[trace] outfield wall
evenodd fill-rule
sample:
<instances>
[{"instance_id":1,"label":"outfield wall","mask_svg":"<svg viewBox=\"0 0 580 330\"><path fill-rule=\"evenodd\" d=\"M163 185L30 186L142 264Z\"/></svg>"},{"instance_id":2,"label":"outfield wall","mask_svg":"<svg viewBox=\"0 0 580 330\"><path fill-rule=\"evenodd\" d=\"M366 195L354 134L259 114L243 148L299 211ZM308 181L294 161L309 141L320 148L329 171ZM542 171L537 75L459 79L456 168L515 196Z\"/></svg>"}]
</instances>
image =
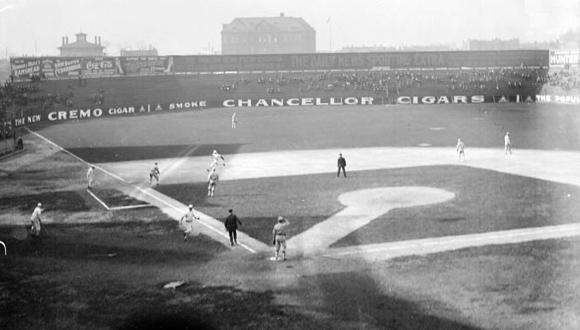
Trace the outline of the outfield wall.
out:
<instances>
[{"instance_id":1,"label":"outfield wall","mask_svg":"<svg viewBox=\"0 0 580 330\"><path fill-rule=\"evenodd\" d=\"M140 57L93 57L75 58L71 57L11 58L10 62L13 78L19 80L41 77L45 79L72 79L80 77L93 78L163 74L184 74L229 72L329 70L441 69L465 68L548 67L550 58L549 50L511 50L507 51L461 51L427 52L341 53L254 55L162 56Z\"/></svg>"}]
</instances>

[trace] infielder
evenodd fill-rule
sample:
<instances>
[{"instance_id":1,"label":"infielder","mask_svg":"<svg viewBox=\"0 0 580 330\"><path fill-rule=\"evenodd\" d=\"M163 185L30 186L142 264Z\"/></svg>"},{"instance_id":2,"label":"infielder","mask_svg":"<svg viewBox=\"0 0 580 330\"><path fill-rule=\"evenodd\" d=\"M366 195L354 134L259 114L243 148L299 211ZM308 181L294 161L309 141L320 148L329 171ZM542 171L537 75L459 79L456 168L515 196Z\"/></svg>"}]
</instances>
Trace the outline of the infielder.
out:
<instances>
[{"instance_id":1,"label":"infielder","mask_svg":"<svg viewBox=\"0 0 580 330\"><path fill-rule=\"evenodd\" d=\"M87 171L86 175L87 181L87 187L88 189L92 188L92 186L94 179L94 166L90 166Z\"/></svg>"},{"instance_id":2,"label":"infielder","mask_svg":"<svg viewBox=\"0 0 580 330\"><path fill-rule=\"evenodd\" d=\"M209 172L210 172L214 169L221 163L224 167L226 166L225 159L224 157L215 150L213 150L211 157L213 158L212 162L207 170Z\"/></svg>"},{"instance_id":3,"label":"infielder","mask_svg":"<svg viewBox=\"0 0 580 330\"><path fill-rule=\"evenodd\" d=\"M149 179L149 184L151 185L154 178L156 180L156 184L158 185L160 180L159 179L160 173L158 165L158 163L156 162L150 172Z\"/></svg>"},{"instance_id":4,"label":"infielder","mask_svg":"<svg viewBox=\"0 0 580 330\"><path fill-rule=\"evenodd\" d=\"M465 155L464 151L465 145L463 141L459 138L458 139L456 149L458 153L458 158L460 161L464 161L465 159Z\"/></svg>"},{"instance_id":5,"label":"infielder","mask_svg":"<svg viewBox=\"0 0 580 330\"><path fill-rule=\"evenodd\" d=\"M219 180L219 176L214 167L209 174L208 177L208 197L213 197L215 188L216 185Z\"/></svg>"},{"instance_id":6,"label":"infielder","mask_svg":"<svg viewBox=\"0 0 580 330\"><path fill-rule=\"evenodd\" d=\"M511 146L511 142L509 132L506 132L505 136L504 137L504 141L505 155L507 156L509 151L510 156L512 153Z\"/></svg>"},{"instance_id":7,"label":"infielder","mask_svg":"<svg viewBox=\"0 0 580 330\"><path fill-rule=\"evenodd\" d=\"M190 204L188 207L188 211L182 217L180 221L180 225L184 232L184 241L186 241L193 230L193 223L194 219L195 219L199 220L200 218L195 215L193 211L193 205Z\"/></svg>"},{"instance_id":8,"label":"infielder","mask_svg":"<svg viewBox=\"0 0 580 330\"><path fill-rule=\"evenodd\" d=\"M277 220L277 224L273 227L273 244L275 247L275 256L271 259L277 261L278 259L280 250L282 250L283 260L284 262L286 259L286 237L287 233L285 228L290 224L288 220L281 216L279 216Z\"/></svg>"}]
</instances>

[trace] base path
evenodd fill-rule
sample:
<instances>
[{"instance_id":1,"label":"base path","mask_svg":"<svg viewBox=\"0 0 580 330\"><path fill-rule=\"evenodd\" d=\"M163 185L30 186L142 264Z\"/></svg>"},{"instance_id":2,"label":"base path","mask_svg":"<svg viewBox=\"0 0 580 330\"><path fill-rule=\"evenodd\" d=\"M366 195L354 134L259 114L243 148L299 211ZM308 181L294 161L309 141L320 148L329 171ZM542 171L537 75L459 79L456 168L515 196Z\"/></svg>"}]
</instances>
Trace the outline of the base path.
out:
<instances>
[{"instance_id":1,"label":"base path","mask_svg":"<svg viewBox=\"0 0 580 330\"><path fill-rule=\"evenodd\" d=\"M232 180L329 173L337 174L336 161L341 152L347 159L347 174L354 171L374 170L423 166L444 165L458 165L474 167L550 181L580 186L580 173L577 169L577 164L580 164L580 152L536 150L515 150L513 155L506 157L502 149L472 148L466 150L466 161L458 162L455 148L428 147L430 148L411 147L405 148L375 147L369 148L310 150L294 150L226 155L227 167L219 167L220 180ZM161 171L161 179L164 184L200 182L207 181L207 168L211 160L209 156L154 159L124 162L102 163L98 165L133 183L145 182L152 164L158 160Z\"/></svg>"},{"instance_id":2,"label":"base path","mask_svg":"<svg viewBox=\"0 0 580 330\"><path fill-rule=\"evenodd\" d=\"M387 187L381 188L359 190L339 195L339 201L347 207L330 218L316 225L304 232L288 240L287 244L292 251L300 251L305 254L313 254L322 252L327 250L331 244L369 223L375 219L395 208L400 208L431 204L443 202L453 198L455 194L443 190L429 187Z\"/></svg>"}]
</instances>

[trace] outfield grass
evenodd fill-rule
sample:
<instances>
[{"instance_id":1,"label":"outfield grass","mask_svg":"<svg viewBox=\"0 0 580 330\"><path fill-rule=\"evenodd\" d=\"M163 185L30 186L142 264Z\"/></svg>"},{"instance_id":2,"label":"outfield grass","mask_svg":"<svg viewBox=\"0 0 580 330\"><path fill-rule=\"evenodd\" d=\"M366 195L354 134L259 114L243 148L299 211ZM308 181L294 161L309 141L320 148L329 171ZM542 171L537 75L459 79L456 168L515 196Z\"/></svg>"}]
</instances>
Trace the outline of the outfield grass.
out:
<instances>
[{"instance_id":1,"label":"outfield grass","mask_svg":"<svg viewBox=\"0 0 580 330\"><path fill-rule=\"evenodd\" d=\"M237 109L239 121L237 129L230 128L232 109L217 109L195 112L71 122L43 128L40 133L78 155L96 161L120 161L130 159L145 159L177 156L189 147L197 145L210 154L212 149L218 149L222 154L269 151L338 148L354 148L387 146L408 147L425 143L434 146L455 146L458 136L465 142L467 154L470 147L502 148L505 131L511 131L513 149L580 150L580 114L575 106L506 104L483 104L475 105L387 106L271 108Z\"/></svg>"},{"instance_id":2,"label":"outfield grass","mask_svg":"<svg viewBox=\"0 0 580 330\"><path fill-rule=\"evenodd\" d=\"M333 173L303 176L227 181L218 184L214 198L207 198L206 184L190 185L160 185L158 190L186 204L193 201L199 211L219 219L225 219L228 208L233 208L243 223L242 231L267 244L271 241L271 231L277 216L282 215L290 218L293 224L289 230L290 236L300 233L343 209L338 200L339 195L350 191L382 187L413 186L425 186L443 189L455 193L456 198L440 204L393 210L334 244L338 247L432 237L437 237L570 223L578 221L576 216L580 211L580 187L462 166L429 166L402 169L350 172L348 179L338 178Z\"/></svg>"}]
</instances>

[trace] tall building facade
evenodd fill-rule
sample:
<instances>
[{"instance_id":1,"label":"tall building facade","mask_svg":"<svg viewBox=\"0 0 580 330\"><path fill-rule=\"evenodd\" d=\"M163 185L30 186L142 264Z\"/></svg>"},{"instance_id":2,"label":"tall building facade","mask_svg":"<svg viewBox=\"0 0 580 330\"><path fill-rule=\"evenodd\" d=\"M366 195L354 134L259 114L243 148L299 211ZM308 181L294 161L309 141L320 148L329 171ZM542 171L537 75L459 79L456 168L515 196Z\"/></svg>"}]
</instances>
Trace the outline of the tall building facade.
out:
<instances>
[{"instance_id":1,"label":"tall building facade","mask_svg":"<svg viewBox=\"0 0 580 330\"><path fill-rule=\"evenodd\" d=\"M60 56L65 57L100 57L105 56L104 51L105 47L101 45L101 36L94 36L94 43L87 41L87 34L81 32L76 34L76 41L69 43L68 36L62 37L62 45L58 48L60 52Z\"/></svg>"},{"instance_id":2,"label":"tall building facade","mask_svg":"<svg viewBox=\"0 0 580 330\"><path fill-rule=\"evenodd\" d=\"M239 54L272 54L295 53L314 53L316 50L316 35L315 31L304 19L295 17L287 17L282 14L278 17L240 18L235 18L231 23L223 25L222 34L222 54L226 55Z\"/></svg>"},{"instance_id":3,"label":"tall building facade","mask_svg":"<svg viewBox=\"0 0 580 330\"><path fill-rule=\"evenodd\" d=\"M520 48L520 44L519 39L516 38L507 40L496 39L490 40L469 40L468 46L468 50L478 51L509 50L515 50Z\"/></svg>"}]
</instances>

